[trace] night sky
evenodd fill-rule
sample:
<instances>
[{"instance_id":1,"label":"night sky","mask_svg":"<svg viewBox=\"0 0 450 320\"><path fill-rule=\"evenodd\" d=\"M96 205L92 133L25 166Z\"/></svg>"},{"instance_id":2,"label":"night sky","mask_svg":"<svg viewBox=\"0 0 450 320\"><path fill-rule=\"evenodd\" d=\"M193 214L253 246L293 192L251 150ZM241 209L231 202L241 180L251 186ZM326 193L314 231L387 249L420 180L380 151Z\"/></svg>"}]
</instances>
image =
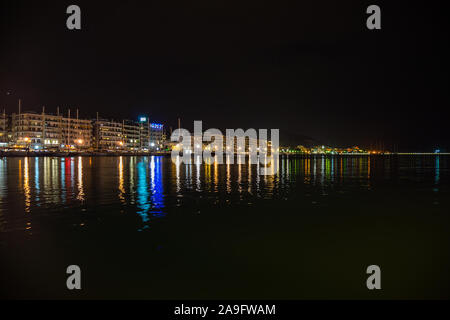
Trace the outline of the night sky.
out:
<instances>
[{"instance_id":1,"label":"night sky","mask_svg":"<svg viewBox=\"0 0 450 320\"><path fill-rule=\"evenodd\" d=\"M34 1L0 0L0 107L9 113L17 111L17 98L23 98L23 109L40 111L44 104L48 112L56 112L56 105L64 110L79 108L81 117L94 118L97 110L103 118L136 118L142 114L149 114L152 120L176 127L177 117L181 117L183 126L191 129L194 120L203 120L206 128L279 128L283 139L302 141L304 135L320 143L338 146L358 145L369 147L379 144L405 151L433 151L437 148L450 150L447 109L449 105L449 37L445 30L448 24L448 11L438 2L424 2L420 5L407 1L375 2L357 1L296 1L291 3L280 1L92 1ZM82 12L82 31L71 31L66 28L66 7L71 4L80 5ZM366 28L366 9L369 4L379 4L382 11L382 30L371 31Z\"/></svg>"}]
</instances>

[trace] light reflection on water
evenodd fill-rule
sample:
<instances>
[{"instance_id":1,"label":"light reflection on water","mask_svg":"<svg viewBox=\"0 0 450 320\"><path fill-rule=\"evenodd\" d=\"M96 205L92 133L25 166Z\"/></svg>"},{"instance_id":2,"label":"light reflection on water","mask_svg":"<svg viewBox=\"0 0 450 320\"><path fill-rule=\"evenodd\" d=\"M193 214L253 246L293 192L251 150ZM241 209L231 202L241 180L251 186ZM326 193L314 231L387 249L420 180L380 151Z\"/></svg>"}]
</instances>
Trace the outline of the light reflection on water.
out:
<instances>
[{"instance_id":1,"label":"light reflection on water","mask_svg":"<svg viewBox=\"0 0 450 320\"><path fill-rule=\"evenodd\" d=\"M301 199L306 195L321 196L349 192L360 192L384 188L387 183L415 183L422 188L428 188L434 192L441 192L444 185L448 186L448 158L443 156L427 157L406 157L402 158L386 157L280 157L278 174L270 176L260 176L260 163L242 162L232 164L226 160L224 164L210 163L199 164L194 161L190 164L182 164L179 158L174 164L169 157L154 156L144 157L122 157L22 158L0 158L0 231L32 230L32 222L39 222L40 217L53 214L54 218L69 212L75 216L82 212L114 214L125 213L137 216L140 220L137 230L142 230L148 227L154 219L164 218L170 209L176 207L196 208L205 205L243 204L249 206L264 199L285 200L296 198Z\"/></svg>"}]
</instances>

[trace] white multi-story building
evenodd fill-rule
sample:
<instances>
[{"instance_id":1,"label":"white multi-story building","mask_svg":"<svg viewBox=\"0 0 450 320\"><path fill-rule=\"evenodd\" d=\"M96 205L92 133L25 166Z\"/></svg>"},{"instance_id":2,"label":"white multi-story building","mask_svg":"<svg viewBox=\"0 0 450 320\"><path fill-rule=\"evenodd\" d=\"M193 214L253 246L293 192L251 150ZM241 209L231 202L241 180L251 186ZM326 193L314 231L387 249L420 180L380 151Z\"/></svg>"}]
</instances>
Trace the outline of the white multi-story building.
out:
<instances>
[{"instance_id":1,"label":"white multi-story building","mask_svg":"<svg viewBox=\"0 0 450 320\"><path fill-rule=\"evenodd\" d=\"M150 147L153 151L155 149L160 150L164 147L164 143L165 137L164 132L164 128L163 124L151 123L150 124Z\"/></svg>"},{"instance_id":2,"label":"white multi-story building","mask_svg":"<svg viewBox=\"0 0 450 320\"><path fill-rule=\"evenodd\" d=\"M20 147L25 147L33 149L51 149L55 148L74 149L87 149L91 147L92 139L92 124L90 120L78 119L70 118L70 113L67 118L59 114L55 115L43 113L39 114L34 112L25 112L18 114L13 114L11 118L11 141L12 145Z\"/></svg>"},{"instance_id":3,"label":"white multi-story building","mask_svg":"<svg viewBox=\"0 0 450 320\"><path fill-rule=\"evenodd\" d=\"M123 123L110 120L98 119L94 121L93 129L94 127L94 133L93 137L94 143L94 147L98 150L121 150L125 148L123 137Z\"/></svg>"},{"instance_id":4,"label":"white multi-story building","mask_svg":"<svg viewBox=\"0 0 450 320\"><path fill-rule=\"evenodd\" d=\"M20 112L16 114L12 114L10 123L5 113L0 120L0 143L4 141L13 147L38 150L45 149L82 150L149 151L162 149L164 137L163 124L151 124L146 117L142 117L137 121L131 121L127 120L119 121L101 119L91 120L78 118L78 109L74 118L69 109L66 116L59 113L59 108L56 115L44 113L44 108L42 113L30 112Z\"/></svg>"}]
</instances>

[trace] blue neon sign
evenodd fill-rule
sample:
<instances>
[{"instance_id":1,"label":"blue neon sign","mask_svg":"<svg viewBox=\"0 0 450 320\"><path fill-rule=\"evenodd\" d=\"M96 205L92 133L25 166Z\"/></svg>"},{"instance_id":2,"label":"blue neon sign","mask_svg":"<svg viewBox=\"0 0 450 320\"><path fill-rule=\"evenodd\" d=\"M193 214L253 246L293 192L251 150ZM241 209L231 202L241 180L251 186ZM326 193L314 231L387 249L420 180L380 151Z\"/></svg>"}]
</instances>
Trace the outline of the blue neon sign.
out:
<instances>
[{"instance_id":1,"label":"blue neon sign","mask_svg":"<svg viewBox=\"0 0 450 320\"><path fill-rule=\"evenodd\" d=\"M163 129L163 124L151 123L151 125L150 125L152 129Z\"/></svg>"}]
</instances>

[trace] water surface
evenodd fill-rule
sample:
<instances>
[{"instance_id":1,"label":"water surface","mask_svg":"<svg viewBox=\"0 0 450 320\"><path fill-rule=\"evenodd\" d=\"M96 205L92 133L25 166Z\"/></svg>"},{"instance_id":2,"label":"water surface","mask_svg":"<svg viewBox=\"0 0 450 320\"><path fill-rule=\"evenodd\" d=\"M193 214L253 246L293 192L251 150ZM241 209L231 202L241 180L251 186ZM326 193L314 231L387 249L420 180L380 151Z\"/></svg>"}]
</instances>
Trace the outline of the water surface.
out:
<instances>
[{"instance_id":1,"label":"water surface","mask_svg":"<svg viewBox=\"0 0 450 320\"><path fill-rule=\"evenodd\" d=\"M5 297L36 298L268 298L449 298L449 214L450 210L449 157L442 156L328 157L281 157L278 175L258 176L258 164L174 164L169 157L146 157L0 158L0 211L1 295ZM83 291L74 293L65 289L65 267L77 263L83 270ZM383 272L383 290L374 294L365 288L365 268L372 264L380 265Z\"/></svg>"}]
</instances>

